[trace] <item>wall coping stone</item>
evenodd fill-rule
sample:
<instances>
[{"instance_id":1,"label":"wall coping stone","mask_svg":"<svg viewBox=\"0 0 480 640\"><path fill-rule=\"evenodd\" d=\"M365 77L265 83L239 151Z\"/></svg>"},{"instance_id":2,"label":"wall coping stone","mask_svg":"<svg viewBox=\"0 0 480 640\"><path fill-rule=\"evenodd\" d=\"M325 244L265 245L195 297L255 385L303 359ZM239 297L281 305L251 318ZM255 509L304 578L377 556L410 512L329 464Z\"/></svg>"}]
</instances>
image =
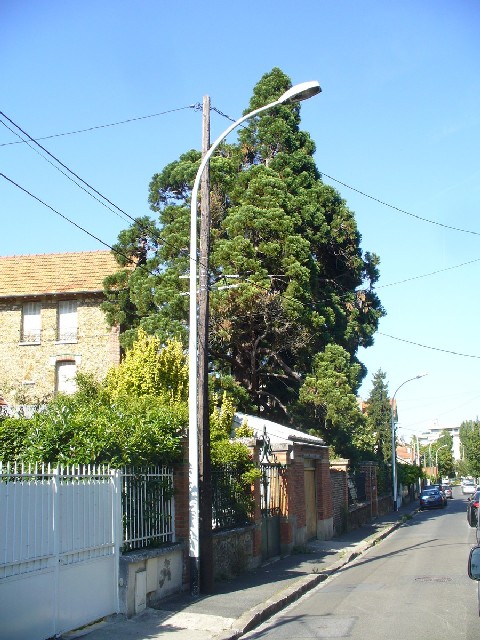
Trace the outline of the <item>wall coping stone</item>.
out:
<instances>
[{"instance_id":1,"label":"wall coping stone","mask_svg":"<svg viewBox=\"0 0 480 640\"><path fill-rule=\"evenodd\" d=\"M233 534L237 534L246 533L261 527L261 526L254 523L251 524L242 526L243 527L232 527L232 528L219 531L212 531L212 537L215 538L227 537Z\"/></svg>"},{"instance_id":2,"label":"wall coping stone","mask_svg":"<svg viewBox=\"0 0 480 640\"><path fill-rule=\"evenodd\" d=\"M120 561L126 563L134 563L162 556L177 550L182 550L187 546L183 541L178 543L173 543L159 547L129 551L121 554Z\"/></svg>"}]
</instances>

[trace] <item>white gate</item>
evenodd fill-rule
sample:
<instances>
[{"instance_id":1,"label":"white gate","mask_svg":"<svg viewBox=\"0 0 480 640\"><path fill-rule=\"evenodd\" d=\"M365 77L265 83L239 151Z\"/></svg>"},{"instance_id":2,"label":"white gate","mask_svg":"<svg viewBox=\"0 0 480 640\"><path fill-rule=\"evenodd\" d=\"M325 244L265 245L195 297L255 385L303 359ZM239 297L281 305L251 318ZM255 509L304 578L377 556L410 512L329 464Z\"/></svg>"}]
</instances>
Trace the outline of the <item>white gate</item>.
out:
<instances>
[{"instance_id":1,"label":"white gate","mask_svg":"<svg viewBox=\"0 0 480 640\"><path fill-rule=\"evenodd\" d=\"M42 640L71 630L118 611L118 557L121 538L121 492L119 474L104 467L30 468L2 467L0 462L0 640Z\"/></svg>"}]
</instances>

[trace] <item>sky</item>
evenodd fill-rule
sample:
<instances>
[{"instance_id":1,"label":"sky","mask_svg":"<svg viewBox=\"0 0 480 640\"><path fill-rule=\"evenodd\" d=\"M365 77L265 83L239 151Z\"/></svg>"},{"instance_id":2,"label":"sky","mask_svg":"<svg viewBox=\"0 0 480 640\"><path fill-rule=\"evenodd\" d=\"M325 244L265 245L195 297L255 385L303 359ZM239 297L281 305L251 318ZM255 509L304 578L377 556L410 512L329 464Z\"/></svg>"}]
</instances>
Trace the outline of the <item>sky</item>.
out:
<instances>
[{"instance_id":1,"label":"sky","mask_svg":"<svg viewBox=\"0 0 480 640\"><path fill-rule=\"evenodd\" d=\"M354 213L362 238L361 249L379 254L381 276L376 288L387 314L381 321L373 345L357 354L368 370L359 393L366 399L371 391L373 374L381 370L398 407L398 434L408 439L432 427L455 427L480 415L480 347L479 342L480 210L480 3L476 0L302 0L246 0L241 3L145 0L1 0L0 5L0 187L0 256L103 249L115 243L119 232L129 226L132 217L149 215L148 186L152 176L189 149L201 149L202 99L207 94L212 102L212 141L230 125L224 114L237 119L248 105L256 82L274 67L279 67L296 83L318 79L323 93L301 104L301 128L309 133L316 145L315 160L325 182L336 188ZM59 165L36 145L19 142L17 125L38 142L112 203L105 207L54 167Z\"/></svg>"}]
</instances>

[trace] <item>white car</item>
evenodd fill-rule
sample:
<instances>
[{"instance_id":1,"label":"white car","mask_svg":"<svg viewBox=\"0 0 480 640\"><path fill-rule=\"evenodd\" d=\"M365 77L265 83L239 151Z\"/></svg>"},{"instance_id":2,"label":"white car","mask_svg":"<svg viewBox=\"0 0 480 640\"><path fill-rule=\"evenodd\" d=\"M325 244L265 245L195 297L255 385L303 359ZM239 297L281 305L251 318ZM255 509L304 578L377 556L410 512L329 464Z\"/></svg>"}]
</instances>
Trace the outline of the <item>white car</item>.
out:
<instances>
[{"instance_id":1,"label":"white car","mask_svg":"<svg viewBox=\"0 0 480 640\"><path fill-rule=\"evenodd\" d=\"M465 480L462 485L462 492L464 495L469 494L471 495L475 493L476 489L476 485L473 480Z\"/></svg>"}]
</instances>

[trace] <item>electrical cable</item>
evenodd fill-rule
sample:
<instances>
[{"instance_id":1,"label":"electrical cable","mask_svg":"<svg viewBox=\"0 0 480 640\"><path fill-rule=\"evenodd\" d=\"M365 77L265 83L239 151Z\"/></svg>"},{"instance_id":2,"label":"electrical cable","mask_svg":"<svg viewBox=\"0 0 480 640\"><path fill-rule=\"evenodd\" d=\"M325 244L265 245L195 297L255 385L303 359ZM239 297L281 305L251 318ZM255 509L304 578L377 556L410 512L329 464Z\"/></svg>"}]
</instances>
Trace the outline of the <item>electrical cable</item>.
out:
<instances>
[{"instance_id":1,"label":"electrical cable","mask_svg":"<svg viewBox=\"0 0 480 640\"><path fill-rule=\"evenodd\" d=\"M125 120L107 124L88 127L88 128L71 131L35 138L35 141L42 140L88 132L100 129L129 123L172 113L178 111L189 109L199 110L203 107L198 103L187 106L178 108L177 108L154 114L131 118ZM12 142L0 143L0 147L18 144L26 141L10 141Z\"/></svg>"},{"instance_id":2,"label":"electrical cable","mask_svg":"<svg viewBox=\"0 0 480 640\"><path fill-rule=\"evenodd\" d=\"M464 357L476 359L480 359L480 356L476 355L466 354L444 349L439 348L426 345L394 336L381 332L377 332L377 335L381 335L395 340L421 347L423 348L459 356Z\"/></svg>"},{"instance_id":3,"label":"electrical cable","mask_svg":"<svg viewBox=\"0 0 480 640\"><path fill-rule=\"evenodd\" d=\"M446 268L437 270L433 272L426 274L415 276L399 281L382 285L378 285L376 289L382 288L399 285L410 281L423 278L428 277L451 270L472 264L480 261L480 258L476 259Z\"/></svg>"},{"instance_id":4,"label":"electrical cable","mask_svg":"<svg viewBox=\"0 0 480 640\"><path fill-rule=\"evenodd\" d=\"M39 147L67 171L74 176L81 182L120 212L127 216L130 220L135 221L135 219L122 209L109 200L109 199L84 180L76 173L38 142L35 140L17 124L7 116L4 112L0 111L0 115L8 121L32 142L36 144Z\"/></svg>"},{"instance_id":5,"label":"electrical cable","mask_svg":"<svg viewBox=\"0 0 480 640\"><path fill-rule=\"evenodd\" d=\"M103 202L84 187L78 182L72 178L64 171L53 163L49 158L45 156L31 145L28 140L23 140L20 135L12 129L4 122L0 119L0 123L13 133L19 137L20 137L23 142L25 142L30 149L39 155L47 162L68 179L90 196L113 213L119 217L126 222L129 220ZM71 172L74 176L73 172Z\"/></svg>"},{"instance_id":6,"label":"electrical cable","mask_svg":"<svg viewBox=\"0 0 480 640\"><path fill-rule=\"evenodd\" d=\"M394 205L388 203L366 193L357 188L353 187L342 181L335 178L320 170L320 174L337 183L353 191L382 205L404 214L412 217L424 222L442 227L453 231L471 234L480 236L480 232L465 229L452 226L414 214ZM223 117L229 120L234 121L231 117L214 107L212 107L213 110Z\"/></svg>"},{"instance_id":7,"label":"electrical cable","mask_svg":"<svg viewBox=\"0 0 480 640\"><path fill-rule=\"evenodd\" d=\"M92 233L57 210L37 196L32 193L27 189L16 182L0 171L0 176L41 204L77 228L109 249L115 254L119 255L127 261L127 264L135 264L133 259L117 249L116 249ZM155 276L157 275L142 265L137 264L135 268L144 270L149 275Z\"/></svg>"},{"instance_id":8,"label":"electrical cable","mask_svg":"<svg viewBox=\"0 0 480 640\"><path fill-rule=\"evenodd\" d=\"M26 136L52 158L84 184L90 189L134 222L137 220L112 202L106 197L85 181L67 166L52 154L36 140L23 130L20 126L15 123L4 113L0 110L0 115L4 117L9 122ZM454 227L424 218L406 211L382 201L340 181L327 174L322 172L326 177L337 182L350 189L383 205L428 223L437 225L452 230L476 235L480 235L480 233ZM70 223L119 255L120 255L129 262L132 262L131 258L115 249L90 232L59 212L39 198L2 173L0 173L0 176L10 182L17 187ZM480 358L480 356L459 353L434 347L430 347L406 340L378 332L379 335L384 335L388 337L416 345L421 347L428 348L465 357ZM101 125L97 127L92 127L88 129L69 133L77 133L83 131L87 131L108 126L112 126L150 117L154 117L161 114L154 114L150 116L145 116L107 125ZM304 307L309 307L315 311L314 305L307 305L303 302L292 297L291 300ZM215 107L212 107L213 110L223 117L233 121L234 120ZM271 290L256 283L250 281L251 284L260 290L267 291ZM198 109L199 105L189 105L191 106L164 112L163 114L183 109L192 108ZM433 273L408 279L402 282L423 277L448 270L444 269ZM473 259L473 261L449 268L451 269L478 261ZM378 289L382 286L392 286L401 282L384 285L379 285ZM2 122L12 133L16 133L6 125ZM356 292L348 292L344 295L351 295ZM32 148L28 141L20 139L26 143ZM154 275L151 271L146 270L149 275ZM157 240L159 239L166 243L165 239L158 237ZM290 298L283 294L279 294L284 298ZM198 260L191 258L193 262L198 262ZM77 185L85 191L79 184L74 181ZM149 233L152 233L152 229L148 229ZM58 135L70 135L68 134L55 134ZM104 203L93 197L102 204ZM340 288L344 287L337 283ZM50 160L44 158L51 164ZM52 135L46 137L56 137ZM63 175L67 174L61 171Z\"/></svg>"},{"instance_id":9,"label":"electrical cable","mask_svg":"<svg viewBox=\"0 0 480 640\"><path fill-rule=\"evenodd\" d=\"M451 226L440 222L425 218L407 211L396 206L388 203L366 193L339 180L321 171L320 172L321 174L329 179L334 181L351 190L382 205L421 221L454 231L480 236L480 232L465 229Z\"/></svg>"},{"instance_id":10,"label":"electrical cable","mask_svg":"<svg viewBox=\"0 0 480 640\"><path fill-rule=\"evenodd\" d=\"M31 197L49 209L53 212L58 215L77 228L82 231L108 248L117 253L111 246L75 222L63 214L58 211L38 197L1 172L0 171L0 176Z\"/></svg>"},{"instance_id":11,"label":"electrical cable","mask_svg":"<svg viewBox=\"0 0 480 640\"><path fill-rule=\"evenodd\" d=\"M118 211L135 223L139 222L125 211L119 207L109 199L83 179L43 146L35 140L17 124L7 116L4 112L0 111L0 115L8 121L32 142L35 144L67 171L92 191L99 196ZM75 184L98 202L117 215L119 215L103 202L72 179L50 161L37 151L25 140L29 147L40 155L56 169ZM159 234L157 234L153 228L147 228L140 226L141 231L149 234L153 237L155 241L170 244ZM16 135L21 138L19 134L11 129L0 119L1 123ZM120 216L120 218L125 219Z\"/></svg>"}]
</instances>

